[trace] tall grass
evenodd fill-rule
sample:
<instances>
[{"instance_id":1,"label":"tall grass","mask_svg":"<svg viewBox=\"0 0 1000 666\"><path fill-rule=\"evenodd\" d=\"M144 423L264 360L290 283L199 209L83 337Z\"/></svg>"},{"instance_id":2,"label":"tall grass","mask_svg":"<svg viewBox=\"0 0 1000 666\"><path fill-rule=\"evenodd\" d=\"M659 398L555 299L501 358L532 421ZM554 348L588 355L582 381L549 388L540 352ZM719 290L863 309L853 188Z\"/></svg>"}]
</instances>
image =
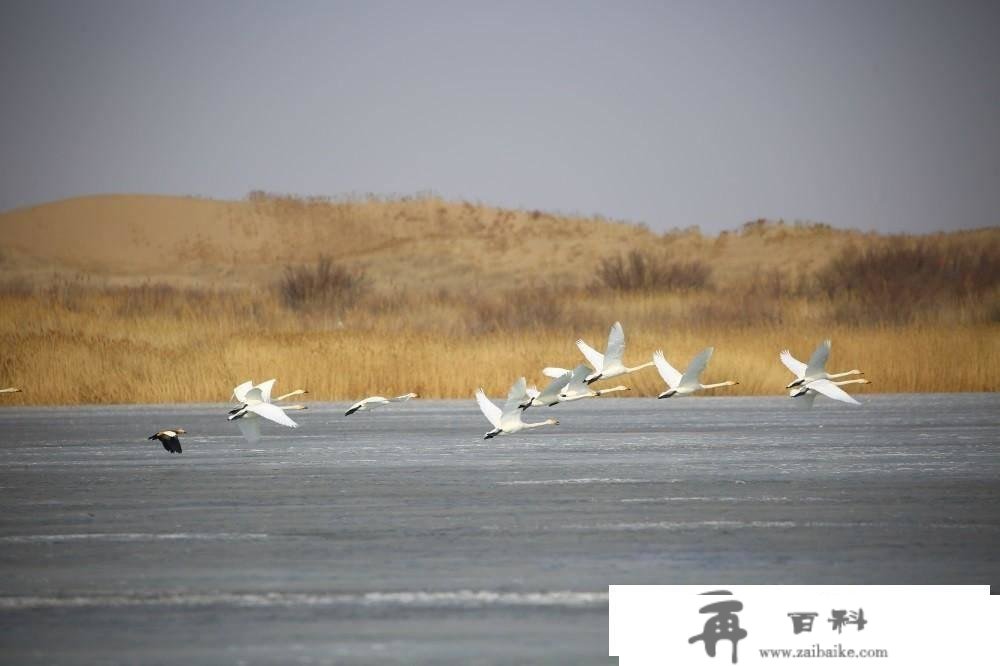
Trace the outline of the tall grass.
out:
<instances>
[{"instance_id":1,"label":"tall grass","mask_svg":"<svg viewBox=\"0 0 1000 666\"><path fill-rule=\"evenodd\" d=\"M786 294L776 301L747 290L711 293L712 310L703 295L652 292L592 294L588 291L540 289L491 295L410 291L362 294L333 320L287 305L280 291L194 290L152 285L133 287L95 287L82 282L55 290L0 289L0 330L6 342L0 352L0 381L21 386L26 392L4 397L5 404L200 402L225 400L236 382L278 377L283 387L306 387L317 400L347 400L372 393L416 391L428 397L467 398L478 385L500 395L520 373L541 384L540 369L547 365L573 365L581 360L573 342L579 336L602 348L611 321L621 319L627 334L626 362L642 363L659 347L679 366L708 344L717 347L705 381L741 380L727 395L780 395L789 378L776 353L787 346L804 359L822 338L834 338L831 369L863 368L877 391L992 391L1000 369L1000 337L983 312L989 304L952 303L943 318L926 312L902 325L829 323L836 301ZM653 395L661 386L653 369L631 376L632 395ZM773 318L744 316L757 300L781 304Z\"/></svg>"}]
</instances>

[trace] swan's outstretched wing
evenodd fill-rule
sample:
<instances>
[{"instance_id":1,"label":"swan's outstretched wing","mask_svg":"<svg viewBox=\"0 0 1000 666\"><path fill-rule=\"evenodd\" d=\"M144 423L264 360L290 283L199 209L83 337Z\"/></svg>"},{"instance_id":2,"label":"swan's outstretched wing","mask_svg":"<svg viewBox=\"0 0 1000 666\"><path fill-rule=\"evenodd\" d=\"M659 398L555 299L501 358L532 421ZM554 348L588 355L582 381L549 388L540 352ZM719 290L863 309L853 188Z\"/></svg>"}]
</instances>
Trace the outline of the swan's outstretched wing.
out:
<instances>
[{"instance_id":1,"label":"swan's outstretched wing","mask_svg":"<svg viewBox=\"0 0 1000 666\"><path fill-rule=\"evenodd\" d=\"M852 397L831 381L826 379L819 379L806 384L806 387L815 391L823 394L833 399L855 405L862 404Z\"/></svg>"},{"instance_id":2,"label":"swan's outstretched wing","mask_svg":"<svg viewBox=\"0 0 1000 666\"><path fill-rule=\"evenodd\" d=\"M807 365L796 359L791 354L788 349L782 351L779 355L781 361L796 377L798 380L804 378L807 369Z\"/></svg>"},{"instance_id":3,"label":"swan's outstretched wing","mask_svg":"<svg viewBox=\"0 0 1000 666\"><path fill-rule=\"evenodd\" d=\"M681 385L697 387L701 385L699 379L714 351L714 347L709 347L704 350L690 362L681 379Z\"/></svg>"},{"instance_id":4,"label":"swan's outstretched wing","mask_svg":"<svg viewBox=\"0 0 1000 666\"><path fill-rule=\"evenodd\" d=\"M253 386L252 380L249 380L235 387L233 390L233 396L239 403L246 403L246 394Z\"/></svg>"},{"instance_id":5,"label":"swan's outstretched wing","mask_svg":"<svg viewBox=\"0 0 1000 666\"><path fill-rule=\"evenodd\" d=\"M235 420L245 440L251 444L255 444L259 441L261 436L259 419L250 414L242 418Z\"/></svg>"},{"instance_id":6,"label":"swan's outstretched wing","mask_svg":"<svg viewBox=\"0 0 1000 666\"><path fill-rule=\"evenodd\" d=\"M807 377L813 377L822 375L825 371L825 367L831 348L831 341L828 339L822 342L813 353L808 362L805 375Z\"/></svg>"},{"instance_id":7,"label":"swan's outstretched wing","mask_svg":"<svg viewBox=\"0 0 1000 666\"><path fill-rule=\"evenodd\" d=\"M543 375L552 378L559 378L564 374L571 371L566 369L557 367L547 367L542 370Z\"/></svg>"},{"instance_id":8,"label":"swan's outstretched wing","mask_svg":"<svg viewBox=\"0 0 1000 666\"><path fill-rule=\"evenodd\" d=\"M261 394L263 402L271 402L271 394L273 386L277 379L269 379L257 385L256 388L260 389Z\"/></svg>"},{"instance_id":9,"label":"swan's outstretched wing","mask_svg":"<svg viewBox=\"0 0 1000 666\"><path fill-rule=\"evenodd\" d=\"M482 388L478 388L475 395L478 405L484 415L495 428L499 428L502 414L502 410L489 400Z\"/></svg>"},{"instance_id":10,"label":"swan's outstretched wing","mask_svg":"<svg viewBox=\"0 0 1000 666\"><path fill-rule=\"evenodd\" d=\"M253 404L247 406L247 411L254 413L264 418L284 426L296 429L299 425L295 422L279 407L270 403L262 402L261 403Z\"/></svg>"},{"instance_id":11,"label":"swan's outstretched wing","mask_svg":"<svg viewBox=\"0 0 1000 666\"><path fill-rule=\"evenodd\" d=\"M617 321L612 325L609 334L608 341L604 360L604 364L601 368L602 370L608 367L616 366L622 364L625 347L625 339L623 329L621 323Z\"/></svg>"},{"instance_id":12,"label":"swan's outstretched wing","mask_svg":"<svg viewBox=\"0 0 1000 666\"><path fill-rule=\"evenodd\" d=\"M599 370L604 367L604 355L594 349L581 339L577 339L576 344L589 363Z\"/></svg>"},{"instance_id":13,"label":"swan's outstretched wing","mask_svg":"<svg viewBox=\"0 0 1000 666\"><path fill-rule=\"evenodd\" d=\"M589 366L582 364L576 367L571 374L570 379L562 391L562 394L569 396L578 395L591 392L586 383L586 379L593 371Z\"/></svg>"},{"instance_id":14,"label":"swan's outstretched wing","mask_svg":"<svg viewBox=\"0 0 1000 666\"><path fill-rule=\"evenodd\" d=\"M259 386L255 386L244 393L244 403L251 404L261 403L265 402L263 396L262 392Z\"/></svg>"},{"instance_id":15,"label":"swan's outstretched wing","mask_svg":"<svg viewBox=\"0 0 1000 666\"><path fill-rule=\"evenodd\" d=\"M558 402L560 394L574 376L572 372L566 371L560 376L548 384L542 392L535 396L539 402L546 404L550 404Z\"/></svg>"},{"instance_id":16,"label":"swan's outstretched wing","mask_svg":"<svg viewBox=\"0 0 1000 666\"><path fill-rule=\"evenodd\" d=\"M682 379L682 374L667 362L662 350L657 350L653 356L654 363L661 377L671 389L675 389L679 386Z\"/></svg>"},{"instance_id":17,"label":"swan's outstretched wing","mask_svg":"<svg viewBox=\"0 0 1000 666\"><path fill-rule=\"evenodd\" d=\"M518 410L531 401L527 393L526 379L522 376L516 380L509 390L506 402L502 410L504 414Z\"/></svg>"}]
</instances>

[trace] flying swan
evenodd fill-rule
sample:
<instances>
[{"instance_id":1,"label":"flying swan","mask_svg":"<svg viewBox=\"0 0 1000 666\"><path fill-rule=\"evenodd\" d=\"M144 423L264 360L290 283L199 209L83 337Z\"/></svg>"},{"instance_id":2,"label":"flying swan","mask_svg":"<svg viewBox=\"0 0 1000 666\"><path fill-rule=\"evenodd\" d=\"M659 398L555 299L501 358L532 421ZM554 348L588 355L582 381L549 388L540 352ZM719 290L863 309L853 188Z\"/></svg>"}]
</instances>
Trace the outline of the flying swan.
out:
<instances>
[{"instance_id":1,"label":"flying swan","mask_svg":"<svg viewBox=\"0 0 1000 666\"><path fill-rule=\"evenodd\" d=\"M372 396L355 403L344 413L346 417L358 411L370 411L393 402L404 402L419 397L417 393L412 392L392 398L387 398L380 396Z\"/></svg>"},{"instance_id":2,"label":"flying swan","mask_svg":"<svg viewBox=\"0 0 1000 666\"><path fill-rule=\"evenodd\" d=\"M850 404L860 405L861 403L841 389L840 386L851 384L872 384L869 380L862 378L834 382L828 379L818 379L792 389L789 393L791 398L800 398L804 408L811 408L817 395L821 393L833 399Z\"/></svg>"},{"instance_id":3,"label":"flying swan","mask_svg":"<svg viewBox=\"0 0 1000 666\"><path fill-rule=\"evenodd\" d=\"M714 347L709 347L704 350L690 362L683 375L668 363L662 350L655 352L653 358L659 374L668 386L668 390L659 394L657 399L688 395L700 390L729 386L738 384L740 382L731 380L713 384L701 384L699 379L714 351Z\"/></svg>"},{"instance_id":4,"label":"flying swan","mask_svg":"<svg viewBox=\"0 0 1000 666\"><path fill-rule=\"evenodd\" d=\"M790 389L801 385L807 382L819 379L833 379L846 376L864 374L861 370L855 369L845 372L830 374L826 372L825 367L831 348L831 342L828 338L818 346L810 358L808 364L803 363L792 356L789 350L785 350L780 353L779 357L783 364L798 378L785 387Z\"/></svg>"},{"instance_id":5,"label":"flying swan","mask_svg":"<svg viewBox=\"0 0 1000 666\"><path fill-rule=\"evenodd\" d=\"M616 321L610 329L606 350L603 355L591 347L583 339L578 339L576 344L587 360L596 369L586 377L586 383L590 384L600 379L608 379L632 373L653 365L652 361L633 367L624 366L623 359L625 344L624 332L621 323ZM545 375L551 377L558 377L568 371L562 368L549 367L542 370Z\"/></svg>"},{"instance_id":6,"label":"flying swan","mask_svg":"<svg viewBox=\"0 0 1000 666\"><path fill-rule=\"evenodd\" d=\"M502 410L487 398L482 388L477 389L475 396L479 407L489 422L493 425L493 429L484 435L484 439L489 439L503 433L512 434L523 430L536 428L549 425L559 425L558 420L552 419L535 423L525 423L521 418L521 413L529 400L525 378L521 377L510 387L507 400Z\"/></svg>"},{"instance_id":7,"label":"flying swan","mask_svg":"<svg viewBox=\"0 0 1000 666\"><path fill-rule=\"evenodd\" d=\"M276 380L272 379L255 386L250 382L246 382L234 388L234 397L243 403L229 412L228 420L235 421L245 439L252 444L260 440L260 428L259 417L292 428L297 428L298 424L286 415L286 411L308 409L303 405L280 406L273 404L270 394ZM301 389L296 390L273 399L278 400L307 392Z\"/></svg>"},{"instance_id":8,"label":"flying swan","mask_svg":"<svg viewBox=\"0 0 1000 666\"><path fill-rule=\"evenodd\" d=\"M598 390L591 389L587 383L587 378L594 372L587 365L581 364L574 369L569 380L559 396L560 402L568 402L587 398L598 397L610 393L621 391L629 391L629 387L622 385L610 388Z\"/></svg>"}]
</instances>

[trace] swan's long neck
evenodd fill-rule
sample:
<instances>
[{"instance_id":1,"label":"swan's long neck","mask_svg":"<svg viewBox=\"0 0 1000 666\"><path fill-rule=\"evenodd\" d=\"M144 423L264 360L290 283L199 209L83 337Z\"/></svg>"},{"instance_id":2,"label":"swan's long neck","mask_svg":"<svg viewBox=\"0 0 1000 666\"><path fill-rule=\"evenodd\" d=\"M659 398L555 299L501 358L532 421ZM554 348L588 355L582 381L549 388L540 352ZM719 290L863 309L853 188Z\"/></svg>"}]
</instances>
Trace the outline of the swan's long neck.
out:
<instances>
[{"instance_id":1,"label":"swan's long neck","mask_svg":"<svg viewBox=\"0 0 1000 666\"><path fill-rule=\"evenodd\" d=\"M835 385L840 386L850 384L868 384L872 383L869 380L861 378L862 379L856 379L833 382Z\"/></svg>"},{"instance_id":2,"label":"swan's long neck","mask_svg":"<svg viewBox=\"0 0 1000 666\"><path fill-rule=\"evenodd\" d=\"M828 374L827 377L829 379L846 376L853 375L857 375L864 374L863 372L857 369L854 369L849 371L833 374Z\"/></svg>"},{"instance_id":3,"label":"swan's long neck","mask_svg":"<svg viewBox=\"0 0 1000 666\"><path fill-rule=\"evenodd\" d=\"M609 393L621 391L626 391L630 390L628 387L620 385L615 387L595 391L595 395L600 396Z\"/></svg>"},{"instance_id":4,"label":"swan's long neck","mask_svg":"<svg viewBox=\"0 0 1000 666\"><path fill-rule=\"evenodd\" d=\"M553 425L558 425L558 421L554 419L549 419L543 422L531 423L524 423L523 428L528 429L536 428L544 426Z\"/></svg>"},{"instance_id":5,"label":"swan's long neck","mask_svg":"<svg viewBox=\"0 0 1000 666\"><path fill-rule=\"evenodd\" d=\"M721 387L730 386L738 384L738 382L731 380L729 380L724 382L706 385L704 384L701 385L701 389L709 389Z\"/></svg>"},{"instance_id":6,"label":"swan's long neck","mask_svg":"<svg viewBox=\"0 0 1000 666\"><path fill-rule=\"evenodd\" d=\"M308 391L302 389L298 389L291 392L282 395L272 399L272 402L277 402L296 395L306 394Z\"/></svg>"},{"instance_id":7,"label":"swan's long neck","mask_svg":"<svg viewBox=\"0 0 1000 666\"><path fill-rule=\"evenodd\" d=\"M281 406L281 409L286 411L295 410L305 410L309 407L299 404L294 405L286 406Z\"/></svg>"},{"instance_id":8,"label":"swan's long neck","mask_svg":"<svg viewBox=\"0 0 1000 666\"><path fill-rule=\"evenodd\" d=\"M635 372L648 367L654 366L656 364L652 361L650 361L631 368L626 368L626 371L629 373Z\"/></svg>"}]
</instances>

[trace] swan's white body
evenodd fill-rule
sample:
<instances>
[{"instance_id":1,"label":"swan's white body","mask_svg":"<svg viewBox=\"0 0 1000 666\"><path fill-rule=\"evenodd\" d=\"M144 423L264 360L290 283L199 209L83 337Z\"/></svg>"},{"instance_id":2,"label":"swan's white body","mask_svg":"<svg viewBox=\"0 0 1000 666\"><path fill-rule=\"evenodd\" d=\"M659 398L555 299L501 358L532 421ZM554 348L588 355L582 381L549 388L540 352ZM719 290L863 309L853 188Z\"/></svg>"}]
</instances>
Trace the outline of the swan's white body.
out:
<instances>
[{"instance_id":1,"label":"swan's white body","mask_svg":"<svg viewBox=\"0 0 1000 666\"><path fill-rule=\"evenodd\" d=\"M297 428L298 424L286 415L285 410L303 410L307 407L302 405L280 406L273 404L270 393L276 380L271 379L254 386L250 380L234 388L233 396L242 403L240 407L231 410L227 420L235 420L244 438L252 444L260 440L260 428L259 417L287 427ZM275 401L284 399L291 396L306 393L306 390L298 389L274 399Z\"/></svg>"},{"instance_id":2,"label":"swan's white body","mask_svg":"<svg viewBox=\"0 0 1000 666\"><path fill-rule=\"evenodd\" d=\"M792 356L789 350L783 350L779 355L780 360L797 378L785 387L790 389L811 381L822 379L833 379L846 376L864 374L861 370L855 369L846 372L831 374L825 371L825 367L831 348L831 342L828 338L818 346L810 358L808 363L803 363Z\"/></svg>"},{"instance_id":3,"label":"swan's white body","mask_svg":"<svg viewBox=\"0 0 1000 666\"><path fill-rule=\"evenodd\" d=\"M692 360L683 374L668 363L662 350L655 352L653 358L658 371L661 377L668 386L668 390L658 395L658 399L680 396L689 395L697 391L702 390L734 385L739 382L730 380L723 382L711 384L700 384L700 376L714 352L714 347L709 347L704 350Z\"/></svg>"},{"instance_id":4,"label":"swan's white body","mask_svg":"<svg viewBox=\"0 0 1000 666\"><path fill-rule=\"evenodd\" d=\"M594 372L587 365L581 364L573 370L567 383L559 395L560 402L568 402L587 398L598 397L605 394L621 391L631 390L627 387L622 385L606 389L596 390L592 389L588 386L587 379Z\"/></svg>"},{"instance_id":5,"label":"swan's white body","mask_svg":"<svg viewBox=\"0 0 1000 666\"><path fill-rule=\"evenodd\" d=\"M380 396L372 396L355 403L344 413L346 417L358 411L368 411L396 402L403 402L419 396L413 392L392 398L387 398Z\"/></svg>"},{"instance_id":6,"label":"swan's white body","mask_svg":"<svg viewBox=\"0 0 1000 666\"><path fill-rule=\"evenodd\" d=\"M548 406L554 406L560 402L560 394L564 388L570 381L574 373L568 371L563 373L554 379L541 391L539 391L534 386L527 388L527 395L531 400L527 407Z\"/></svg>"},{"instance_id":7,"label":"swan's white body","mask_svg":"<svg viewBox=\"0 0 1000 666\"><path fill-rule=\"evenodd\" d=\"M558 425L558 421L554 419L536 423L525 423L521 418L522 411L531 400L528 394L524 377L520 377L510 388L506 402L502 410L487 398L482 388L477 389L475 396L480 409L494 428L484 435L484 439L489 439L503 433L511 434L548 425Z\"/></svg>"},{"instance_id":8,"label":"swan's white body","mask_svg":"<svg viewBox=\"0 0 1000 666\"><path fill-rule=\"evenodd\" d=\"M605 353L602 354L591 347L581 338L576 341L577 346L594 369L585 381L589 384L601 379L608 379L632 373L653 365L652 361L632 367L625 366L623 362L623 356L625 348L625 341L623 329L621 323L616 321L612 326L610 330ZM553 367L549 367L542 370L545 375L551 377L558 377L565 373L566 369Z\"/></svg>"},{"instance_id":9,"label":"swan's white body","mask_svg":"<svg viewBox=\"0 0 1000 666\"><path fill-rule=\"evenodd\" d=\"M794 398L799 398L802 405L806 408L812 408L817 394L822 394L833 399L850 404L861 405L858 401L841 389L840 386L851 384L871 384L869 380L861 378L834 382L828 379L818 379L799 386L790 390L789 395Z\"/></svg>"}]
</instances>

